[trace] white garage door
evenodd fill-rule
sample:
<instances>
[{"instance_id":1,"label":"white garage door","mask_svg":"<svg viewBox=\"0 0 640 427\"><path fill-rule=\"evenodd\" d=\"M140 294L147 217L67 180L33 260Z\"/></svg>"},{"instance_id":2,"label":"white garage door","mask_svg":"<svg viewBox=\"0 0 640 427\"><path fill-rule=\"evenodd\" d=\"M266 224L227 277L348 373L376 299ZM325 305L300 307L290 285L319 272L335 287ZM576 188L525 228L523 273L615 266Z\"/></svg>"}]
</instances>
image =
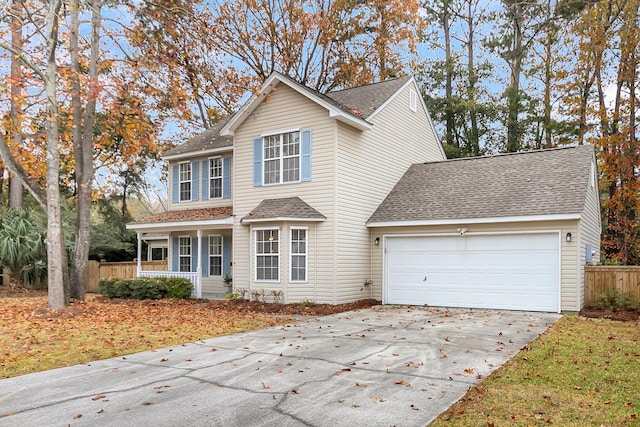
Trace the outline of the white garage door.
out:
<instances>
[{"instance_id":1,"label":"white garage door","mask_svg":"<svg viewBox=\"0 0 640 427\"><path fill-rule=\"evenodd\" d=\"M559 310L559 238L557 233L489 235L391 237L385 238L385 303L400 304L540 311L555 312Z\"/></svg>"}]
</instances>

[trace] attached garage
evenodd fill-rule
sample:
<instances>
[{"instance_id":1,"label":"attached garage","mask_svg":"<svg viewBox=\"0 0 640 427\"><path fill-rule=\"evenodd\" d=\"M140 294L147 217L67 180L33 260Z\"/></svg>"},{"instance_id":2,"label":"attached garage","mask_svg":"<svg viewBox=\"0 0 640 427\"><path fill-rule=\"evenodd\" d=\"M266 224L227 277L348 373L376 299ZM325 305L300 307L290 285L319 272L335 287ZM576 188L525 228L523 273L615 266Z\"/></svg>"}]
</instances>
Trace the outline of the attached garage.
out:
<instances>
[{"instance_id":1,"label":"attached garage","mask_svg":"<svg viewBox=\"0 0 640 427\"><path fill-rule=\"evenodd\" d=\"M427 236L392 236L385 239L385 281L386 285L383 301L389 304L400 304L540 311L554 312L559 310L560 253L559 232L551 233Z\"/></svg>"},{"instance_id":2,"label":"attached garage","mask_svg":"<svg viewBox=\"0 0 640 427\"><path fill-rule=\"evenodd\" d=\"M600 237L600 214L594 151L590 145L505 155L417 164L410 168L366 223L371 233L372 250L373 294L387 304L428 305L432 306L555 312L578 312L584 304L584 264L599 257Z\"/></svg>"}]
</instances>

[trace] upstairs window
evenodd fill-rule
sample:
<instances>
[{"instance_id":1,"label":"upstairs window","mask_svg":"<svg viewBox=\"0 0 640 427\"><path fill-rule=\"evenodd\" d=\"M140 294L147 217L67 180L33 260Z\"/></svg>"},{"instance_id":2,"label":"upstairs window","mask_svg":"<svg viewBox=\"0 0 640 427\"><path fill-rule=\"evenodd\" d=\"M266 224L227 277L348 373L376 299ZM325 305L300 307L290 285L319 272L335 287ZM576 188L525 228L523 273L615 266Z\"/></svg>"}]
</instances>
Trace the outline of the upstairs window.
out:
<instances>
[{"instance_id":1,"label":"upstairs window","mask_svg":"<svg viewBox=\"0 0 640 427\"><path fill-rule=\"evenodd\" d=\"M265 185L300 181L300 132L296 131L282 134L266 136L263 140L264 164L264 179L263 181Z\"/></svg>"},{"instance_id":2,"label":"upstairs window","mask_svg":"<svg viewBox=\"0 0 640 427\"><path fill-rule=\"evenodd\" d=\"M222 158L215 158L209 160L209 199L219 198L223 198L223 165Z\"/></svg>"},{"instance_id":3,"label":"upstairs window","mask_svg":"<svg viewBox=\"0 0 640 427\"><path fill-rule=\"evenodd\" d=\"M191 163L180 163L179 166L179 201L191 201L191 186L192 180Z\"/></svg>"}]
</instances>

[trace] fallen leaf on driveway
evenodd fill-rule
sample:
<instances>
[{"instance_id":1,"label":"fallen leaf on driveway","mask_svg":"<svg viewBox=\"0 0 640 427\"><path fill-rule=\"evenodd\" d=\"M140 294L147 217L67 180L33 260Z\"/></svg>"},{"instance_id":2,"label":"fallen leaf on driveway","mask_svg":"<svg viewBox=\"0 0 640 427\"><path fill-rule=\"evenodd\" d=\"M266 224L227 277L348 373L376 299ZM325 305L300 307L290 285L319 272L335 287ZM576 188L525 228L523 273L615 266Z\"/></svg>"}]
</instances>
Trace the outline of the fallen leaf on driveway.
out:
<instances>
[{"instance_id":1,"label":"fallen leaf on driveway","mask_svg":"<svg viewBox=\"0 0 640 427\"><path fill-rule=\"evenodd\" d=\"M100 394L92 398L93 401L98 401L96 400L102 399L106 397L106 395L102 394Z\"/></svg>"}]
</instances>

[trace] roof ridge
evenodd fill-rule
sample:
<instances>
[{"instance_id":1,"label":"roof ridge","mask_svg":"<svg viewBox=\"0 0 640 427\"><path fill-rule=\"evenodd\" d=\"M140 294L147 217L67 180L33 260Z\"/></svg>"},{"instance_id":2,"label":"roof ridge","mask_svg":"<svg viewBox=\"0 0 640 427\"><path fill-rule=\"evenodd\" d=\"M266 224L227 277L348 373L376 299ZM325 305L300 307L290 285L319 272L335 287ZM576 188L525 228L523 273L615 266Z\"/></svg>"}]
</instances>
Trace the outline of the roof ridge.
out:
<instances>
[{"instance_id":1,"label":"roof ridge","mask_svg":"<svg viewBox=\"0 0 640 427\"><path fill-rule=\"evenodd\" d=\"M414 77L410 74L405 75L381 81L368 83L361 85L343 89L335 90L330 91L325 93L325 95L330 96L338 93L367 87L391 82L402 79Z\"/></svg>"},{"instance_id":2,"label":"roof ridge","mask_svg":"<svg viewBox=\"0 0 640 427\"><path fill-rule=\"evenodd\" d=\"M582 147L590 146L592 144L586 144L582 145L574 145L532 150L515 152L503 153L492 154L470 157L464 157L417 163L415 164L433 164L453 162L461 161L482 160L504 157L515 156L529 154L538 154L544 152L550 152L566 150L573 149L578 149Z\"/></svg>"}]
</instances>

